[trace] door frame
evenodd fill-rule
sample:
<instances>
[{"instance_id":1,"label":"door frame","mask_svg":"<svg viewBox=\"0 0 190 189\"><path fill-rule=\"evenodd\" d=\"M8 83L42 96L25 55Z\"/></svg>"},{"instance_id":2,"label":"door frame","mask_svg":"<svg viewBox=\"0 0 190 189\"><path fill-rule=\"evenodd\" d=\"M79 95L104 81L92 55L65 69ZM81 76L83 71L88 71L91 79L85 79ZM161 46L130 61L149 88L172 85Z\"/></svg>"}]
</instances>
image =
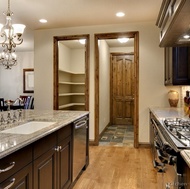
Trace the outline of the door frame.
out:
<instances>
[{"instance_id":1,"label":"door frame","mask_svg":"<svg viewBox=\"0 0 190 189\"><path fill-rule=\"evenodd\" d=\"M98 40L105 39L116 39L120 37L123 37L134 38L134 81L135 85L134 88L135 92L134 97L134 147L137 148L139 147L139 32L137 31L133 31L131 32L124 32L110 33L106 33L94 34L95 44L95 136L94 145L98 145L99 143L99 55Z\"/></svg>"},{"instance_id":2,"label":"door frame","mask_svg":"<svg viewBox=\"0 0 190 189\"><path fill-rule=\"evenodd\" d=\"M86 48L85 53L85 110L88 111L89 111L89 54L90 42L89 44L90 35L88 34L82 34L80 35L68 35L58 36L54 36L54 56L54 102L53 104L54 110L58 110L58 90L59 92L58 83L58 42L61 41L75 40L86 39L85 48Z\"/></svg>"}]
</instances>

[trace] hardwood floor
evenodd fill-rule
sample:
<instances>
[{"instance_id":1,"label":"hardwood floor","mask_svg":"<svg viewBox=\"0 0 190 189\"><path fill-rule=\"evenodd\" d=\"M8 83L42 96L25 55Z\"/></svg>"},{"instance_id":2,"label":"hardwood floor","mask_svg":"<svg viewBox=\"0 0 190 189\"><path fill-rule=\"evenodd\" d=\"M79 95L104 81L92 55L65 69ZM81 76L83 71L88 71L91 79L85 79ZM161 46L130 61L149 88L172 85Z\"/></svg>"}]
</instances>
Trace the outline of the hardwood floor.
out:
<instances>
[{"instance_id":1,"label":"hardwood floor","mask_svg":"<svg viewBox=\"0 0 190 189\"><path fill-rule=\"evenodd\" d=\"M146 148L141 148L137 149L130 147L124 147L102 146L90 146L90 163L87 169L83 173L75 185L73 189L150 189L148 188L156 189L160 189L157 184L157 179L158 179L156 170L153 168L150 149Z\"/></svg>"}]
</instances>

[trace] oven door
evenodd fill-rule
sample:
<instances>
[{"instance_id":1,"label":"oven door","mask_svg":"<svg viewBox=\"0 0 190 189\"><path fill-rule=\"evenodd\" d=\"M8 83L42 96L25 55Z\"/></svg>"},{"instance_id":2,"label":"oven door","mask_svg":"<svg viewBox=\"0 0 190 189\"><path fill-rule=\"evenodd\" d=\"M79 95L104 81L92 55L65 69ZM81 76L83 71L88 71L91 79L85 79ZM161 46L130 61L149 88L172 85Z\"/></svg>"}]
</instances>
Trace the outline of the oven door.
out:
<instances>
[{"instance_id":1,"label":"oven door","mask_svg":"<svg viewBox=\"0 0 190 189\"><path fill-rule=\"evenodd\" d=\"M151 121L154 134L154 139L152 147L154 167L158 169L159 174L159 178L161 177L160 181L158 181L160 188L167 189L184 189L183 185L181 185L182 181L182 177L181 175L177 173L177 162L178 156L177 152L175 152L165 139L161 132L160 131L158 126L156 122L152 119Z\"/></svg>"}]
</instances>

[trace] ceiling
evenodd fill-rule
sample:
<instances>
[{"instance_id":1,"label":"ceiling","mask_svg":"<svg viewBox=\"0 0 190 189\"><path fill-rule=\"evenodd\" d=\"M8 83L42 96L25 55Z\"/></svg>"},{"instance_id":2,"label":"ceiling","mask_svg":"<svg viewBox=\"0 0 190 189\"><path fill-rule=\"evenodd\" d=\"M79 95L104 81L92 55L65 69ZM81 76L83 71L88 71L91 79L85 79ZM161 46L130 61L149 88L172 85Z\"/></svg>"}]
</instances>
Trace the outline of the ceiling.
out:
<instances>
[{"instance_id":1,"label":"ceiling","mask_svg":"<svg viewBox=\"0 0 190 189\"><path fill-rule=\"evenodd\" d=\"M27 47L33 49L33 30L44 29L59 28L81 26L112 24L134 23L137 22L148 22L152 21L156 23L157 18L160 6L161 6L162 0L55 0L10 0L11 7L11 11L14 13L13 18L13 23L21 23L26 25L24 36L24 41L22 45L22 49L28 50ZM7 9L7 0L0 0L0 23L5 24L5 18L3 14ZM124 12L125 16L121 18L116 17L115 14L120 11ZM44 24L38 23L41 18L47 19L49 21Z\"/></svg>"}]
</instances>

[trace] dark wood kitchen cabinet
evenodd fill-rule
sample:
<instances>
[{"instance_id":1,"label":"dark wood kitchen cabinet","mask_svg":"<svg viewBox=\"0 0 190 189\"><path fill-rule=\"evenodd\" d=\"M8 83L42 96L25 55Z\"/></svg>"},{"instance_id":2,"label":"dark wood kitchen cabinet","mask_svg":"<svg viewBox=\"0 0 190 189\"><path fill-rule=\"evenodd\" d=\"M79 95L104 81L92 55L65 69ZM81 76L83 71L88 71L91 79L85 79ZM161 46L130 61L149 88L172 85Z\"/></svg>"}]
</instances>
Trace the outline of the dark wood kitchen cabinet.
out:
<instances>
[{"instance_id":1,"label":"dark wood kitchen cabinet","mask_svg":"<svg viewBox=\"0 0 190 189\"><path fill-rule=\"evenodd\" d=\"M34 175L34 188L37 189L51 189L55 188L60 189L68 188L70 186L71 182L71 165L72 161L71 156L71 152L72 148L71 143L71 125L68 125L60 130L56 133L54 133L36 142L34 146L34 171L33 169Z\"/></svg>"},{"instance_id":2,"label":"dark wood kitchen cabinet","mask_svg":"<svg viewBox=\"0 0 190 189\"><path fill-rule=\"evenodd\" d=\"M44 188L49 189L56 188L56 158L57 152L55 151L56 145L56 133L52 133L54 134L49 135L34 143L34 148L33 153L34 153L33 172L34 176L33 180L34 188L37 189L42 189Z\"/></svg>"},{"instance_id":3,"label":"dark wood kitchen cabinet","mask_svg":"<svg viewBox=\"0 0 190 189\"><path fill-rule=\"evenodd\" d=\"M1 173L0 180L0 188L2 189L7 188L14 189L12 188L23 189L32 189L32 150L30 147L26 147L26 148L20 150L11 155L8 156L0 160L0 175Z\"/></svg>"},{"instance_id":4,"label":"dark wood kitchen cabinet","mask_svg":"<svg viewBox=\"0 0 190 189\"><path fill-rule=\"evenodd\" d=\"M57 161L58 159L57 168L58 175L57 177L58 181L57 181L59 189L67 188L71 185L72 179L72 166L71 168L72 162L72 149L73 151L72 144L72 125L70 125L66 127L59 130L58 133L58 145L59 151Z\"/></svg>"},{"instance_id":5,"label":"dark wood kitchen cabinet","mask_svg":"<svg viewBox=\"0 0 190 189\"><path fill-rule=\"evenodd\" d=\"M23 168L19 171L0 184L0 188L3 189L32 189L32 163L27 166Z\"/></svg>"},{"instance_id":6,"label":"dark wood kitchen cabinet","mask_svg":"<svg viewBox=\"0 0 190 189\"><path fill-rule=\"evenodd\" d=\"M165 50L165 85L189 85L190 83L190 47L166 47Z\"/></svg>"}]
</instances>

